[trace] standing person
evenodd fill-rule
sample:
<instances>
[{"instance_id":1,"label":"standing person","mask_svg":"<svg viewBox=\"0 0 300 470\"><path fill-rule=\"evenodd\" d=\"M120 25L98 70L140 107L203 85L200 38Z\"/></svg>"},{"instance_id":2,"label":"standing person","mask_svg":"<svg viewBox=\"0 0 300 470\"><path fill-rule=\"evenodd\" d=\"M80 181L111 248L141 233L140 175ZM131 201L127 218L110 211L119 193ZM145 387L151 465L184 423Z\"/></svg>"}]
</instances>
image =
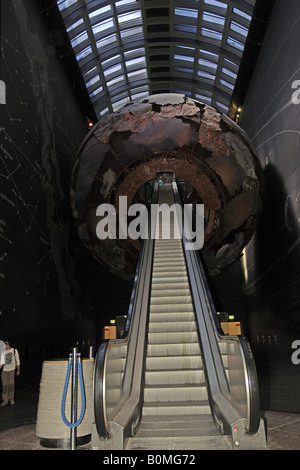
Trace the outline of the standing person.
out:
<instances>
[{"instance_id":1,"label":"standing person","mask_svg":"<svg viewBox=\"0 0 300 470\"><path fill-rule=\"evenodd\" d=\"M15 403L14 399L15 385L15 369L18 376L20 373L20 360L18 350L12 347L10 341L5 341L5 351L1 354L0 368L4 367L3 368L2 375L2 397L3 401L0 406L5 406L9 404L14 405Z\"/></svg>"}]
</instances>

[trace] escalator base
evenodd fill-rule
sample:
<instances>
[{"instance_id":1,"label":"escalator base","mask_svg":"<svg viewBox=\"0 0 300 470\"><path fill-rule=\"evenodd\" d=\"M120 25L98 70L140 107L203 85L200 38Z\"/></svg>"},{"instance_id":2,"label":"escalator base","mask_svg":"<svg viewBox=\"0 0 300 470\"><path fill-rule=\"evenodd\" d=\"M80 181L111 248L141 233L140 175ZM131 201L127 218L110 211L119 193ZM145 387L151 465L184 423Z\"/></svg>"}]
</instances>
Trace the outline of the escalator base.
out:
<instances>
[{"instance_id":1,"label":"escalator base","mask_svg":"<svg viewBox=\"0 0 300 470\"><path fill-rule=\"evenodd\" d=\"M232 442L229 436L224 436L220 434L211 415L205 414L203 415L187 415L143 416L139 429L134 437L129 439L125 448L127 450L188 450L232 450Z\"/></svg>"},{"instance_id":2,"label":"escalator base","mask_svg":"<svg viewBox=\"0 0 300 470\"><path fill-rule=\"evenodd\" d=\"M219 436L187 437L153 437L143 438L135 437L128 440L125 450L165 450L186 450L190 451L195 450L233 450L232 442L228 436Z\"/></svg>"}]
</instances>

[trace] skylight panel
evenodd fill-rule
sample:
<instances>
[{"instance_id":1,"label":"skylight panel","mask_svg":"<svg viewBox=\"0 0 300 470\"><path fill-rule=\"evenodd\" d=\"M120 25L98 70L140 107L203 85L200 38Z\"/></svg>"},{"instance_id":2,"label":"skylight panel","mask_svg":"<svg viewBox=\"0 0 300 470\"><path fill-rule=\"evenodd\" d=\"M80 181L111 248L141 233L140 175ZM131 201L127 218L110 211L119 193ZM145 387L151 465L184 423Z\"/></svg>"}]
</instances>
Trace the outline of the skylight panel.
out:
<instances>
[{"instance_id":1,"label":"skylight panel","mask_svg":"<svg viewBox=\"0 0 300 470\"><path fill-rule=\"evenodd\" d=\"M211 98L203 94L195 94L195 98L201 102L203 102L209 105L211 105L211 100L212 102Z\"/></svg>"},{"instance_id":2,"label":"skylight panel","mask_svg":"<svg viewBox=\"0 0 300 470\"><path fill-rule=\"evenodd\" d=\"M144 86L140 86L132 88L132 92L137 93L144 93L149 91L149 86L147 85L142 85Z\"/></svg>"},{"instance_id":3,"label":"skylight panel","mask_svg":"<svg viewBox=\"0 0 300 470\"><path fill-rule=\"evenodd\" d=\"M103 91L103 87L101 86L99 87L91 93L90 92L90 96L91 100L93 98Z\"/></svg>"},{"instance_id":4,"label":"skylight panel","mask_svg":"<svg viewBox=\"0 0 300 470\"><path fill-rule=\"evenodd\" d=\"M230 24L230 29L246 37L248 34L248 29L244 27L238 23L231 21Z\"/></svg>"},{"instance_id":5,"label":"skylight panel","mask_svg":"<svg viewBox=\"0 0 300 470\"><path fill-rule=\"evenodd\" d=\"M222 112L227 113L229 108L229 106L227 106L219 101L216 101L215 104Z\"/></svg>"},{"instance_id":6,"label":"skylight panel","mask_svg":"<svg viewBox=\"0 0 300 470\"><path fill-rule=\"evenodd\" d=\"M122 68L121 64L116 64L118 65L115 65L105 70L104 70L103 74L104 72L105 77L109 77L108 76L113 74L122 70Z\"/></svg>"},{"instance_id":7,"label":"skylight panel","mask_svg":"<svg viewBox=\"0 0 300 470\"><path fill-rule=\"evenodd\" d=\"M75 37L75 38L71 40L72 47L75 47L85 41L88 37L87 33L85 31L83 32Z\"/></svg>"},{"instance_id":8,"label":"skylight panel","mask_svg":"<svg viewBox=\"0 0 300 470\"><path fill-rule=\"evenodd\" d=\"M175 8L175 15L178 15L193 18L197 18L198 16L198 10L191 9L187 8Z\"/></svg>"},{"instance_id":9,"label":"skylight panel","mask_svg":"<svg viewBox=\"0 0 300 470\"><path fill-rule=\"evenodd\" d=\"M116 77L111 80L107 82L107 87L110 88L117 84L118 83L122 81L124 81L124 75L119 75L121 76Z\"/></svg>"},{"instance_id":10,"label":"skylight panel","mask_svg":"<svg viewBox=\"0 0 300 470\"><path fill-rule=\"evenodd\" d=\"M136 55L145 54L145 48L138 48L136 49L132 49L129 51L125 51L124 54L125 57L132 56L136 54Z\"/></svg>"},{"instance_id":11,"label":"skylight panel","mask_svg":"<svg viewBox=\"0 0 300 470\"><path fill-rule=\"evenodd\" d=\"M131 98L133 101L136 100L143 98L149 94L149 87L147 86L142 89L141 87L134 89L131 92Z\"/></svg>"},{"instance_id":12,"label":"skylight panel","mask_svg":"<svg viewBox=\"0 0 300 470\"><path fill-rule=\"evenodd\" d=\"M58 6L60 11L62 11L68 8L74 4L77 3L78 0L61 0L63 1L58 1Z\"/></svg>"},{"instance_id":13,"label":"skylight panel","mask_svg":"<svg viewBox=\"0 0 300 470\"><path fill-rule=\"evenodd\" d=\"M238 65L234 62L226 58L224 58L224 63L227 63L225 64L231 67L235 70L237 71L238 69Z\"/></svg>"},{"instance_id":14,"label":"skylight panel","mask_svg":"<svg viewBox=\"0 0 300 470\"><path fill-rule=\"evenodd\" d=\"M194 58L195 57L182 55L176 54L174 55L174 59L183 61L194 62Z\"/></svg>"},{"instance_id":15,"label":"skylight panel","mask_svg":"<svg viewBox=\"0 0 300 470\"><path fill-rule=\"evenodd\" d=\"M197 31L197 27L196 25L180 24L175 24L174 26L174 30L177 31L192 33L196 33Z\"/></svg>"},{"instance_id":16,"label":"skylight panel","mask_svg":"<svg viewBox=\"0 0 300 470\"><path fill-rule=\"evenodd\" d=\"M233 8L233 13L234 13L249 21L250 23L251 19L251 16L247 14L239 9L235 8Z\"/></svg>"},{"instance_id":17,"label":"skylight panel","mask_svg":"<svg viewBox=\"0 0 300 470\"><path fill-rule=\"evenodd\" d=\"M136 4L136 0L120 0L116 2L115 3L115 4L117 8L118 9L124 6L128 6L126 5L134 3Z\"/></svg>"},{"instance_id":18,"label":"skylight panel","mask_svg":"<svg viewBox=\"0 0 300 470\"><path fill-rule=\"evenodd\" d=\"M113 110L114 112L121 108L127 103L129 102L129 97L125 97L127 98L124 98L112 104L113 108Z\"/></svg>"},{"instance_id":19,"label":"skylight panel","mask_svg":"<svg viewBox=\"0 0 300 470\"><path fill-rule=\"evenodd\" d=\"M200 54L200 55L204 55L207 58L209 58L209 60L213 60L217 62L219 59L219 55L206 50L201 49L199 50Z\"/></svg>"},{"instance_id":20,"label":"skylight panel","mask_svg":"<svg viewBox=\"0 0 300 470\"><path fill-rule=\"evenodd\" d=\"M84 22L83 18L80 19L74 23L69 27L68 26L67 31L68 33L78 27L78 26Z\"/></svg>"},{"instance_id":21,"label":"skylight panel","mask_svg":"<svg viewBox=\"0 0 300 470\"><path fill-rule=\"evenodd\" d=\"M114 32L114 34L108 35L101 39L96 42L96 45L98 49L104 48L105 46L110 45L116 42L117 42L117 36Z\"/></svg>"},{"instance_id":22,"label":"skylight panel","mask_svg":"<svg viewBox=\"0 0 300 470\"><path fill-rule=\"evenodd\" d=\"M133 11L118 15L118 20L119 24L133 20L140 19L141 19L141 13L138 9L138 11Z\"/></svg>"},{"instance_id":23,"label":"skylight panel","mask_svg":"<svg viewBox=\"0 0 300 470\"><path fill-rule=\"evenodd\" d=\"M83 51L82 51L77 54L76 57L77 60L81 60L87 56L92 53L92 49L91 46L86 47Z\"/></svg>"},{"instance_id":24,"label":"skylight panel","mask_svg":"<svg viewBox=\"0 0 300 470\"><path fill-rule=\"evenodd\" d=\"M177 73L178 72L191 74L193 73L193 69L185 67L181 67L178 66L174 67L174 69Z\"/></svg>"},{"instance_id":25,"label":"skylight panel","mask_svg":"<svg viewBox=\"0 0 300 470\"><path fill-rule=\"evenodd\" d=\"M217 64L211 61L206 59L201 58L198 60L198 64L204 66L209 67L215 69L217 69Z\"/></svg>"},{"instance_id":26,"label":"skylight panel","mask_svg":"<svg viewBox=\"0 0 300 470\"><path fill-rule=\"evenodd\" d=\"M119 61L120 63L121 59L121 55L119 54L117 55L116 55L102 62L102 67L106 67L111 63L115 61Z\"/></svg>"},{"instance_id":27,"label":"skylight panel","mask_svg":"<svg viewBox=\"0 0 300 470\"><path fill-rule=\"evenodd\" d=\"M224 3L218 0L204 0L204 3L209 5L217 7L222 9L225 10L227 9L227 4Z\"/></svg>"},{"instance_id":28,"label":"skylight panel","mask_svg":"<svg viewBox=\"0 0 300 470\"><path fill-rule=\"evenodd\" d=\"M87 87L93 86L93 85L99 81L100 81L100 77L98 74L96 75L89 80L86 84Z\"/></svg>"},{"instance_id":29,"label":"skylight panel","mask_svg":"<svg viewBox=\"0 0 300 470\"><path fill-rule=\"evenodd\" d=\"M99 116L101 117L109 112L109 108L107 107L105 108L99 112Z\"/></svg>"},{"instance_id":30,"label":"skylight panel","mask_svg":"<svg viewBox=\"0 0 300 470\"><path fill-rule=\"evenodd\" d=\"M221 84L232 90L234 89L234 85L233 85L230 83L222 79L219 80L220 84Z\"/></svg>"},{"instance_id":31,"label":"skylight panel","mask_svg":"<svg viewBox=\"0 0 300 470\"><path fill-rule=\"evenodd\" d=\"M148 77L147 73L147 69L145 68L141 69L139 69L135 71L131 72L130 72L127 74L129 81L134 81L138 79L146 78Z\"/></svg>"},{"instance_id":32,"label":"skylight panel","mask_svg":"<svg viewBox=\"0 0 300 470\"><path fill-rule=\"evenodd\" d=\"M125 39L132 36L137 36L143 34L143 28L141 27L134 27L129 29L123 30L121 30L120 34L122 39Z\"/></svg>"},{"instance_id":33,"label":"skylight panel","mask_svg":"<svg viewBox=\"0 0 300 470\"><path fill-rule=\"evenodd\" d=\"M89 13L88 15L90 19L92 19L98 16L111 11L111 5L108 5Z\"/></svg>"},{"instance_id":34,"label":"skylight panel","mask_svg":"<svg viewBox=\"0 0 300 470\"><path fill-rule=\"evenodd\" d=\"M95 35L104 31L112 27L114 27L114 23L113 19L108 19L106 20L101 22L96 24L97 25L92 26L92 28L94 35Z\"/></svg>"},{"instance_id":35,"label":"skylight panel","mask_svg":"<svg viewBox=\"0 0 300 470\"><path fill-rule=\"evenodd\" d=\"M90 75L97 70L97 67L95 66L91 68L91 69L84 73L84 77L88 77L86 76Z\"/></svg>"},{"instance_id":36,"label":"skylight panel","mask_svg":"<svg viewBox=\"0 0 300 470\"><path fill-rule=\"evenodd\" d=\"M134 94L131 95L133 101L141 99L147 96L148 96L149 92L150 91L145 91L147 92L143 92Z\"/></svg>"},{"instance_id":37,"label":"skylight panel","mask_svg":"<svg viewBox=\"0 0 300 470\"><path fill-rule=\"evenodd\" d=\"M181 49L184 49L193 51L196 49L194 47L184 46L178 45L177 47Z\"/></svg>"},{"instance_id":38,"label":"skylight panel","mask_svg":"<svg viewBox=\"0 0 300 470\"><path fill-rule=\"evenodd\" d=\"M145 66L146 64L145 57L140 57L136 58L130 59L126 61L125 60L126 67L129 68L140 66Z\"/></svg>"},{"instance_id":39,"label":"skylight panel","mask_svg":"<svg viewBox=\"0 0 300 470\"><path fill-rule=\"evenodd\" d=\"M227 44L241 51L245 50L244 49L244 44L243 44L235 39L231 38L233 37L228 37L227 40Z\"/></svg>"},{"instance_id":40,"label":"skylight panel","mask_svg":"<svg viewBox=\"0 0 300 470\"><path fill-rule=\"evenodd\" d=\"M217 25L224 26L225 22L225 18L221 16L214 14L206 12L203 12L203 20Z\"/></svg>"},{"instance_id":41,"label":"skylight panel","mask_svg":"<svg viewBox=\"0 0 300 470\"><path fill-rule=\"evenodd\" d=\"M211 29L205 28L201 28L201 35L210 38L215 39L221 41L222 39L222 33L219 32Z\"/></svg>"},{"instance_id":42,"label":"skylight panel","mask_svg":"<svg viewBox=\"0 0 300 470\"><path fill-rule=\"evenodd\" d=\"M233 78L235 79L237 78L237 74L230 70L224 67L222 67L221 71L227 75L228 75Z\"/></svg>"},{"instance_id":43,"label":"skylight panel","mask_svg":"<svg viewBox=\"0 0 300 470\"><path fill-rule=\"evenodd\" d=\"M214 81L216 77L216 76L210 73L206 72L202 70L198 70L197 73L197 75L203 78L207 79L212 80Z\"/></svg>"}]
</instances>

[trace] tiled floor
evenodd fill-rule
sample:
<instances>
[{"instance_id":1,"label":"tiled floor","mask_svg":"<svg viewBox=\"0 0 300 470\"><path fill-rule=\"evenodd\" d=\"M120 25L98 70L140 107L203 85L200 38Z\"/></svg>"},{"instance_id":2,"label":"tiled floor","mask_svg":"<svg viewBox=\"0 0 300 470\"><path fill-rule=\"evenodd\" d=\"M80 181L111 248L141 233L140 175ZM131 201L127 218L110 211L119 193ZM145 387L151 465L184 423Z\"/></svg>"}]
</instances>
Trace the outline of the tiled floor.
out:
<instances>
[{"instance_id":1,"label":"tiled floor","mask_svg":"<svg viewBox=\"0 0 300 470\"><path fill-rule=\"evenodd\" d=\"M267 446L269 450L300 450L300 415L298 414L269 411L268 411L264 414L267 420Z\"/></svg>"},{"instance_id":2,"label":"tiled floor","mask_svg":"<svg viewBox=\"0 0 300 470\"><path fill-rule=\"evenodd\" d=\"M0 407L0 450L50 450L40 445L40 441L35 432L36 415L38 400L38 391L28 389L19 393L16 399L16 406ZM268 411L264 414L267 422L267 450L300 450L300 415L296 414ZM90 444L83 446L79 448L90 450Z\"/></svg>"}]
</instances>

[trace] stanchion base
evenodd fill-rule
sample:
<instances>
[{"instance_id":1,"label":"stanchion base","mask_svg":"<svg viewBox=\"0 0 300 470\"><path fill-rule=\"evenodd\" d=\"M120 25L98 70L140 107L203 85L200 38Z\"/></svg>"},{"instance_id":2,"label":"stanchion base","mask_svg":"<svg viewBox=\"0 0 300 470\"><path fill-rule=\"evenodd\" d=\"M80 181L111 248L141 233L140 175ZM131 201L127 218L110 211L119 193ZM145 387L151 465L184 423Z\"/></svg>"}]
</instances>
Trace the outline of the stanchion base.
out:
<instances>
[{"instance_id":1,"label":"stanchion base","mask_svg":"<svg viewBox=\"0 0 300 470\"><path fill-rule=\"evenodd\" d=\"M59 449L70 450L71 444L71 440L69 439L55 439L41 438L40 441L40 445L43 447L48 448ZM91 434L89 434L89 435L77 437L76 441L77 447L84 445L90 442L91 440Z\"/></svg>"}]
</instances>

